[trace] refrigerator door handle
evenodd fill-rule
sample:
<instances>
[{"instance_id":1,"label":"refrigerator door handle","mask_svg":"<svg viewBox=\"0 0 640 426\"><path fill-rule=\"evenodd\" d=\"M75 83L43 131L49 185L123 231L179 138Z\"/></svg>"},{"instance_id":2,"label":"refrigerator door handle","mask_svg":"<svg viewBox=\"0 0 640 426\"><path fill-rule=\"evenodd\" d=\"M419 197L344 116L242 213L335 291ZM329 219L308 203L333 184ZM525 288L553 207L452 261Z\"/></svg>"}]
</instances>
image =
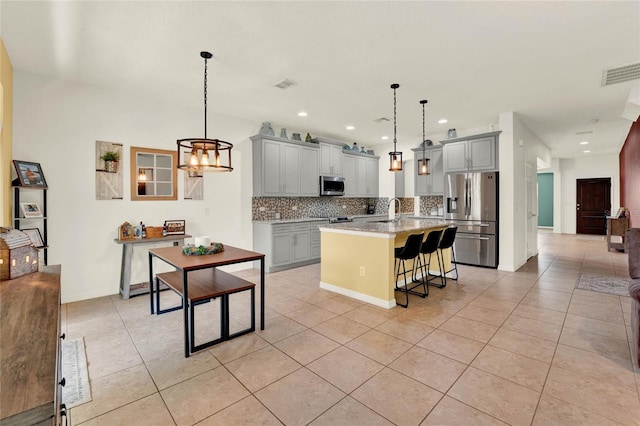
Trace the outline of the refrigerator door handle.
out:
<instances>
[{"instance_id":1,"label":"refrigerator door handle","mask_svg":"<svg viewBox=\"0 0 640 426\"><path fill-rule=\"evenodd\" d=\"M483 240L489 240L489 238L487 237L474 236L470 236L462 234L458 234L457 233L456 238L466 239Z\"/></svg>"},{"instance_id":2,"label":"refrigerator door handle","mask_svg":"<svg viewBox=\"0 0 640 426\"><path fill-rule=\"evenodd\" d=\"M471 197L470 190L469 175L465 176L465 215L468 216L470 215L471 207L470 209Z\"/></svg>"}]
</instances>

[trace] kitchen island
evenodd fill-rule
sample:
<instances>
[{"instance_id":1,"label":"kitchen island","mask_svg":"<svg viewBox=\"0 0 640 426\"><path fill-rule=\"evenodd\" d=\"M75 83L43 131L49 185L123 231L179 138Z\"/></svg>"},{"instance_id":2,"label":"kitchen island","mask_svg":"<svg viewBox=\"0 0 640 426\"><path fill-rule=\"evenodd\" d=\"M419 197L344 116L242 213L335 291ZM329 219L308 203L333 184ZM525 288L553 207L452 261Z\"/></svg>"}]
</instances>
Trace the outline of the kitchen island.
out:
<instances>
[{"instance_id":1,"label":"kitchen island","mask_svg":"<svg viewBox=\"0 0 640 426\"><path fill-rule=\"evenodd\" d=\"M394 248L404 246L406 240L409 235L422 232L426 235L432 230L443 229L449 225L445 221L436 219L414 219L408 218L397 221L384 220L321 225L319 229L321 234L321 288L389 309L396 305L394 292L395 284L394 257ZM450 269L450 253L445 252L445 270ZM434 257L431 266L432 271L437 271L437 262ZM407 270L413 266L411 261L407 261ZM402 277L399 283L403 284Z\"/></svg>"}]
</instances>

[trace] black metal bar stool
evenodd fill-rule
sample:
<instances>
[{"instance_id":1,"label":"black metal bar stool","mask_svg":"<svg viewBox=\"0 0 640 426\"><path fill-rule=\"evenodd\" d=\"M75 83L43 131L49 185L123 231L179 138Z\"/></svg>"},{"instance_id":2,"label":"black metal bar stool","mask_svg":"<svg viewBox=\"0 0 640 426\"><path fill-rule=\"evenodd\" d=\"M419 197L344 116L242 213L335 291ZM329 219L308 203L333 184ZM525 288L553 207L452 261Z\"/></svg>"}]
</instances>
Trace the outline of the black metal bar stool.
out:
<instances>
[{"instance_id":1,"label":"black metal bar stool","mask_svg":"<svg viewBox=\"0 0 640 426\"><path fill-rule=\"evenodd\" d=\"M445 283L441 273L440 275L430 274L430 269L431 255L437 251L443 232L442 230L435 230L428 233L426 240L421 244L420 255L418 258L418 268L422 273L421 281L422 280L428 285L434 280L440 278L442 284L437 286L440 288L444 287ZM418 278L414 276L414 282L418 282ZM438 268L440 271L440 264L438 261ZM427 296L428 294L428 286L426 289ZM427 259L427 254L428 256L428 262Z\"/></svg>"},{"instance_id":2,"label":"black metal bar stool","mask_svg":"<svg viewBox=\"0 0 640 426\"><path fill-rule=\"evenodd\" d=\"M407 308L409 300L409 293L418 295L424 298L428 295L426 284L420 282L412 287L408 287L412 281L407 280L407 274L405 261L417 258L419 255L424 233L409 235L403 247L395 248L395 271L396 275L395 280L395 289L399 291L404 291L406 296L406 304L396 303L400 306ZM404 279L404 288L398 287L398 278L400 275L400 264L402 264ZM420 285L424 285L425 290L423 293L412 290ZM414 263L411 276L412 278L414 275L415 263Z\"/></svg>"},{"instance_id":3,"label":"black metal bar stool","mask_svg":"<svg viewBox=\"0 0 640 426\"><path fill-rule=\"evenodd\" d=\"M447 274L450 272L455 271L455 278L450 278L456 282L458 279L458 274L454 247L453 247L455 240L457 230L457 226L450 226L444 230L442 237L438 246L437 254L439 266L443 282L443 284L436 287L443 288L446 286ZM449 270L445 271L443 250L451 248L451 260L453 267Z\"/></svg>"}]
</instances>

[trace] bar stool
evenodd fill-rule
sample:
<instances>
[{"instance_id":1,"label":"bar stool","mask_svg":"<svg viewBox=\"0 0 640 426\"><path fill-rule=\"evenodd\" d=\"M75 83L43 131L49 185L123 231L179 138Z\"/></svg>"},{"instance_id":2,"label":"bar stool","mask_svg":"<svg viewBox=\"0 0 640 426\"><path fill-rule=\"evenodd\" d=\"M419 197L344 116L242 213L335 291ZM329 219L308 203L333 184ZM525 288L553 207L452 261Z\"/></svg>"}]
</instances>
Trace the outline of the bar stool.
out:
<instances>
[{"instance_id":1,"label":"bar stool","mask_svg":"<svg viewBox=\"0 0 640 426\"><path fill-rule=\"evenodd\" d=\"M407 308L408 306L409 298L408 297L409 293L418 295L423 298L427 296L427 287L425 283L419 283L410 288L410 283L407 279L407 274L405 261L417 258L419 255L424 233L414 234L409 235L403 247L395 248L394 256L395 258L395 270L396 275L395 280L395 289L399 291L404 291L406 296L406 304L396 303L400 306ZM398 278L400 275L400 264L402 264L404 279L404 288L398 288ZM422 293L412 290L420 285L424 285L425 291ZM414 263L411 276L412 278L414 275L415 263Z\"/></svg>"},{"instance_id":2,"label":"bar stool","mask_svg":"<svg viewBox=\"0 0 640 426\"><path fill-rule=\"evenodd\" d=\"M437 254L440 272L443 282L441 286L434 285L439 288L445 288L447 279L446 274L455 270L455 278L450 278L456 282L458 279L458 274L454 248L453 247L455 240L457 230L457 226L450 226L444 230L443 234L438 246ZM453 268L449 270L445 271L443 250L451 248L451 257Z\"/></svg>"},{"instance_id":3,"label":"bar stool","mask_svg":"<svg viewBox=\"0 0 640 426\"><path fill-rule=\"evenodd\" d=\"M442 274L438 275L432 274L429 273L430 267L431 255L437 251L443 232L442 230L435 230L428 233L426 240L421 244L420 255L418 258L418 269L420 269L422 273L421 279L426 282L427 286L432 281L439 277L442 284L437 287L441 288L444 287L445 282L443 280ZM414 282L418 281L414 274ZM438 268L440 271L440 264L438 261ZM428 286L426 292L428 296ZM427 254L428 256L428 263L427 260Z\"/></svg>"}]
</instances>

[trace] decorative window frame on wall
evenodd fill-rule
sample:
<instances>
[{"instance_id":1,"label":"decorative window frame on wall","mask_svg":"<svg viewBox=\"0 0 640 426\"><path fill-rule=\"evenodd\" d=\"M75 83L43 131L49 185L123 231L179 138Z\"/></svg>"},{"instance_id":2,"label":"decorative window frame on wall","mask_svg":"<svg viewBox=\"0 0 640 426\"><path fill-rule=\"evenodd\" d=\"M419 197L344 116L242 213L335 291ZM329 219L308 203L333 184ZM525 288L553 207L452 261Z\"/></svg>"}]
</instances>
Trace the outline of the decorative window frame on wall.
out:
<instances>
[{"instance_id":1,"label":"decorative window frame on wall","mask_svg":"<svg viewBox=\"0 0 640 426\"><path fill-rule=\"evenodd\" d=\"M131 201L158 200L177 200L177 153L173 150L166 150L137 147L130 147Z\"/></svg>"},{"instance_id":2,"label":"decorative window frame on wall","mask_svg":"<svg viewBox=\"0 0 640 426\"><path fill-rule=\"evenodd\" d=\"M184 171L184 200L203 200L204 187L204 181L203 174L201 173L189 171Z\"/></svg>"},{"instance_id":3,"label":"decorative window frame on wall","mask_svg":"<svg viewBox=\"0 0 640 426\"><path fill-rule=\"evenodd\" d=\"M123 199L123 173L122 169L123 149L123 145L118 143L96 141L95 155L96 167L96 200L119 200ZM108 151L117 153L120 159L118 163L117 172L107 172L105 162L101 157Z\"/></svg>"}]
</instances>

